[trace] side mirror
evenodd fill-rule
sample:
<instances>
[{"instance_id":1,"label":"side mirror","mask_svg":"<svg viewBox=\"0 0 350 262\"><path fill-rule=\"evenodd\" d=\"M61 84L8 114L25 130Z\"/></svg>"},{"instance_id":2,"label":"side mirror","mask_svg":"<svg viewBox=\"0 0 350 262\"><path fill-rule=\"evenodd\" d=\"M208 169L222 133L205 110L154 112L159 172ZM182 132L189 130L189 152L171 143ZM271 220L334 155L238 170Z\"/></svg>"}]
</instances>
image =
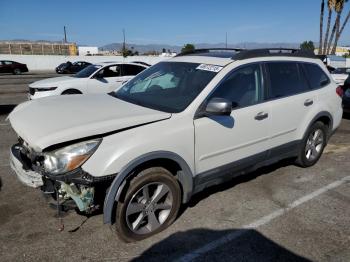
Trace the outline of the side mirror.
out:
<instances>
[{"instance_id":1,"label":"side mirror","mask_svg":"<svg viewBox=\"0 0 350 262\"><path fill-rule=\"evenodd\" d=\"M228 116L231 114L232 108L232 102L226 99L222 98L212 98L208 103L205 109L206 116L207 115L224 115Z\"/></svg>"}]
</instances>

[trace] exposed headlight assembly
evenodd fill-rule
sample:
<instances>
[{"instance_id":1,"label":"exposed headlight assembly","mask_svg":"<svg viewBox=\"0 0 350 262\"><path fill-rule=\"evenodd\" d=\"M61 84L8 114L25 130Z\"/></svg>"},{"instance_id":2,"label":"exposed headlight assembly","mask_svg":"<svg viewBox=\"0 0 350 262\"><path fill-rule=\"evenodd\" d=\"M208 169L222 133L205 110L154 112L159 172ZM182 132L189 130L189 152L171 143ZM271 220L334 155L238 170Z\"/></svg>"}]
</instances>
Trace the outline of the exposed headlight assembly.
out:
<instances>
[{"instance_id":1,"label":"exposed headlight assembly","mask_svg":"<svg viewBox=\"0 0 350 262\"><path fill-rule=\"evenodd\" d=\"M56 175L71 171L81 166L95 151L98 147L102 140L103 139L95 139L75 144L44 154L44 170L48 173Z\"/></svg>"}]
</instances>

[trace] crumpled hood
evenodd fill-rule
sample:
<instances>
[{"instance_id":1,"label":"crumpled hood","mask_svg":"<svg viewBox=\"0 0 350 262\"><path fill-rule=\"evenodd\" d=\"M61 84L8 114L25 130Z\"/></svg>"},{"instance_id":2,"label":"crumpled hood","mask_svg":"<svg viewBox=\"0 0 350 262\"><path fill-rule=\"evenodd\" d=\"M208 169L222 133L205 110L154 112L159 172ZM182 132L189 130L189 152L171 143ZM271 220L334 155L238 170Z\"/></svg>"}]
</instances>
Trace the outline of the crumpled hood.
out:
<instances>
[{"instance_id":1,"label":"crumpled hood","mask_svg":"<svg viewBox=\"0 0 350 262\"><path fill-rule=\"evenodd\" d=\"M69 76L64 76L60 77L57 77L45 79L34 82L29 85L29 87L36 88L43 88L47 87L48 88L53 87L57 87L58 84L61 84L65 82L70 82L75 81L82 78L76 78Z\"/></svg>"},{"instance_id":2,"label":"crumpled hood","mask_svg":"<svg viewBox=\"0 0 350 262\"><path fill-rule=\"evenodd\" d=\"M70 141L96 135L100 135L126 128L166 119L170 118L171 114L143 107L126 102L106 94L99 95L85 95L55 96L26 102L19 105L13 110L9 116L10 123L17 134L35 150L39 152L51 145Z\"/></svg>"}]
</instances>

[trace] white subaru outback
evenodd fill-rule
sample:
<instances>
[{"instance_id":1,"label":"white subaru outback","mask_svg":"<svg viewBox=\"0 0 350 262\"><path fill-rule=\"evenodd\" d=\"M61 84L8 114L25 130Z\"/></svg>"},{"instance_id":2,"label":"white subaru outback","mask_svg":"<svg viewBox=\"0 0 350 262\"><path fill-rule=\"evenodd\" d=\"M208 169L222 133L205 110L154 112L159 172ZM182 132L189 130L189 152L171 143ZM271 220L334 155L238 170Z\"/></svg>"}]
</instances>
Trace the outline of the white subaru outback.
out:
<instances>
[{"instance_id":1,"label":"white subaru outback","mask_svg":"<svg viewBox=\"0 0 350 262\"><path fill-rule=\"evenodd\" d=\"M16 107L9 117L12 126L20 140L11 150L11 165L19 180L27 185L57 196L57 200L62 206L67 201L74 201L76 208L83 212L91 212L98 208L103 208L105 224L115 224L119 236L126 241L141 240L163 230L175 220L181 203L187 203L192 195L210 186L285 158L294 158L297 164L303 167L312 166L318 161L329 138L339 125L342 117L342 89L337 87L322 62L311 54L296 50L196 50L157 64L144 71L122 86L119 90L108 94L52 97L26 102Z\"/></svg>"}]
</instances>

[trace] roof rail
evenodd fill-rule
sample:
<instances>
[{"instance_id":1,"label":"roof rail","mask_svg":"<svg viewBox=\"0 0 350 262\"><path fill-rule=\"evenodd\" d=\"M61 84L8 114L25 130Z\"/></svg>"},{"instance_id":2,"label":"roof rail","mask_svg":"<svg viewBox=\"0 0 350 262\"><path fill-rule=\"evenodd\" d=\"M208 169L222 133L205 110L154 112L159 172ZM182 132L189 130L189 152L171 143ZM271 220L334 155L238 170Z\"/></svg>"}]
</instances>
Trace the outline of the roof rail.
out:
<instances>
[{"instance_id":1,"label":"roof rail","mask_svg":"<svg viewBox=\"0 0 350 262\"><path fill-rule=\"evenodd\" d=\"M259 57L263 57L282 56L298 57L313 58L317 58L317 57L312 51L308 51L299 49L287 48L264 48L262 49L257 49L243 50L232 57L233 60L240 60Z\"/></svg>"},{"instance_id":2,"label":"roof rail","mask_svg":"<svg viewBox=\"0 0 350 262\"><path fill-rule=\"evenodd\" d=\"M235 48L205 48L201 49L196 49L183 52L180 53L176 55L176 57L180 56L191 55L204 53L208 53L212 51L234 51L238 52L243 50L245 49Z\"/></svg>"},{"instance_id":3,"label":"roof rail","mask_svg":"<svg viewBox=\"0 0 350 262\"><path fill-rule=\"evenodd\" d=\"M299 49L287 48L273 48L251 49L229 48L206 48L202 49L196 49L180 53L175 57L181 56L201 54L209 53L212 51L219 51L215 54L221 53L220 51L236 51L231 57L231 59L236 60L240 60L259 57L285 56L295 57L316 58L318 57L312 51L308 51Z\"/></svg>"}]
</instances>

